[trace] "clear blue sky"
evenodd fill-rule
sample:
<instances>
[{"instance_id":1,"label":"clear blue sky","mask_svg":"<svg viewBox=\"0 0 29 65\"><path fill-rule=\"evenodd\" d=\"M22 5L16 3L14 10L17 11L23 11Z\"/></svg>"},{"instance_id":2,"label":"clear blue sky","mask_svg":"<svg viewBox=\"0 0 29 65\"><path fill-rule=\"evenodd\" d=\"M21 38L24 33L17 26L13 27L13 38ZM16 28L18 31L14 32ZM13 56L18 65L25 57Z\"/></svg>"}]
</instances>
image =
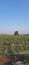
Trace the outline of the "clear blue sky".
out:
<instances>
[{"instance_id":1,"label":"clear blue sky","mask_svg":"<svg viewBox=\"0 0 29 65\"><path fill-rule=\"evenodd\" d=\"M25 34L29 33L29 0L0 0L0 34L4 34L2 33L7 34L8 33L9 34L13 34L14 32L14 31L18 30L20 34L24 34L27 33Z\"/></svg>"}]
</instances>

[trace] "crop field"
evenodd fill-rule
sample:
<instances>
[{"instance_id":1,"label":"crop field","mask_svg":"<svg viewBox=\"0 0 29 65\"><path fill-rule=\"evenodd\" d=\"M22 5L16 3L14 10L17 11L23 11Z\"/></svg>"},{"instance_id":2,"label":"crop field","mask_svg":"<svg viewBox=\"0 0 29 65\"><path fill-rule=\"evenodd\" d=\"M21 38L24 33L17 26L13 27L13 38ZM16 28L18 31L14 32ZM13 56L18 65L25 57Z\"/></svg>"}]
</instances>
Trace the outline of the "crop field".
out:
<instances>
[{"instance_id":1,"label":"crop field","mask_svg":"<svg viewBox=\"0 0 29 65\"><path fill-rule=\"evenodd\" d=\"M26 52L26 50L29 55L29 35L2 35L4 34L0 35L0 56L2 52L2 54L7 54L9 52L13 54L17 52L20 53L20 50L22 52ZM9 50L9 51L8 52L8 50Z\"/></svg>"},{"instance_id":2,"label":"crop field","mask_svg":"<svg viewBox=\"0 0 29 65\"><path fill-rule=\"evenodd\" d=\"M1 62L1 65L3 64L3 65L8 65L9 62L10 62L10 55L12 54L13 55L17 53L17 54L20 54L21 52L23 52L23 54L25 53L25 54L27 54L27 58L25 59L27 63L29 63L29 35L0 35L0 62ZM27 51L27 52L26 51ZM26 52L26 53L25 52ZM9 57L8 57L9 56Z\"/></svg>"}]
</instances>

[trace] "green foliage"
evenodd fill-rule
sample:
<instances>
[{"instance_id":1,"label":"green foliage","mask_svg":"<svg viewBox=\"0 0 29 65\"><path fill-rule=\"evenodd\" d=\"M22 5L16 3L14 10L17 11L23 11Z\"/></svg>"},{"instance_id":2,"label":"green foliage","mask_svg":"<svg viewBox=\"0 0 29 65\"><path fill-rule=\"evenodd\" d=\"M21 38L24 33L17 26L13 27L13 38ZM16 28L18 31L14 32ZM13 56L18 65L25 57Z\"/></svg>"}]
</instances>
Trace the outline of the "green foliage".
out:
<instances>
[{"instance_id":1,"label":"green foliage","mask_svg":"<svg viewBox=\"0 0 29 65\"><path fill-rule=\"evenodd\" d=\"M29 64L29 55L27 55L26 59L26 63Z\"/></svg>"},{"instance_id":2,"label":"green foliage","mask_svg":"<svg viewBox=\"0 0 29 65\"><path fill-rule=\"evenodd\" d=\"M19 35L18 31L15 31L14 35Z\"/></svg>"},{"instance_id":3,"label":"green foliage","mask_svg":"<svg viewBox=\"0 0 29 65\"><path fill-rule=\"evenodd\" d=\"M0 35L0 55L7 55L9 53L14 54L15 52L19 52L20 54L20 50L22 52L28 51L25 53L28 54L26 59L25 59L27 64L28 62L29 64L29 51L26 50L29 50L29 36L27 35L22 36L24 35L18 35L18 31L16 35L16 32L15 35ZM8 48L10 47L6 48L8 47L5 48L1 48L1 44L3 47L3 45L7 45L5 46L10 45L12 47ZM17 45L19 46L14 46Z\"/></svg>"},{"instance_id":4,"label":"green foliage","mask_svg":"<svg viewBox=\"0 0 29 65\"><path fill-rule=\"evenodd\" d=\"M21 36L21 35L0 35L0 45L11 45L11 46L14 46L14 47L12 47L10 48L12 54L14 54L15 51L17 51L17 50L20 51L21 50L21 51L29 50L29 36L26 35L24 37L23 35ZM19 45L18 47L15 47L15 45ZM1 52L5 50L3 50L1 49L2 51ZM5 51L6 51L6 50Z\"/></svg>"}]
</instances>

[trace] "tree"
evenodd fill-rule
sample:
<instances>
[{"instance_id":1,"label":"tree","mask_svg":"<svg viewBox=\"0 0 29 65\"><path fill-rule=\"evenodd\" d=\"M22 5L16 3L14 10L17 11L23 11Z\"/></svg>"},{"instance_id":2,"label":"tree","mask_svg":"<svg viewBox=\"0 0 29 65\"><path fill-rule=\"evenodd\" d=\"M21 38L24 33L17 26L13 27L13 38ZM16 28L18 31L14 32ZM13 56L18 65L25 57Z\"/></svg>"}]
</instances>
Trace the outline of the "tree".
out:
<instances>
[{"instance_id":1,"label":"tree","mask_svg":"<svg viewBox=\"0 0 29 65\"><path fill-rule=\"evenodd\" d=\"M18 31L15 31L14 35L19 35Z\"/></svg>"}]
</instances>

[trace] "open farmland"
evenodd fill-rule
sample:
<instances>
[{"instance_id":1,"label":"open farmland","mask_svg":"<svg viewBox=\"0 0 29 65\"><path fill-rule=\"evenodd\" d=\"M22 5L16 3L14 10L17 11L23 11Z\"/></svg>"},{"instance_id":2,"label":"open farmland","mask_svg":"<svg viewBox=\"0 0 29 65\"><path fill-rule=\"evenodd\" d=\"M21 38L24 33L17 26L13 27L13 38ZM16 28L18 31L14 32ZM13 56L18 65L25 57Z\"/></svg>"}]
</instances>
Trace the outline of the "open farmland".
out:
<instances>
[{"instance_id":1,"label":"open farmland","mask_svg":"<svg viewBox=\"0 0 29 65\"><path fill-rule=\"evenodd\" d=\"M5 49L7 52L7 48L8 49L13 53L17 51L19 52L20 51L18 50L23 51L29 50L29 35L0 35L0 49L1 53L3 51L3 53ZM2 48L1 49L1 47L2 47ZM1 51L1 50L2 50L2 51Z\"/></svg>"},{"instance_id":2,"label":"open farmland","mask_svg":"<svg viewBox=\"0 0 29 65\"><path fill-rule=\"evenodd\" d=\"M27 63L29 63L29 36L28 35L0 35L0 62L1 62L1 65L3 64L3 65L7 65L10 64L10 61L11 61L12 57L10 58L11 53L13 55L17 53L19 53L19 54L27 54L27 58L25 59ZM27 52L26 51L27 51ZM25 53L26 52L26 53Z\"/></svg>"},{"instance_id":3,"label":"open farmland","mask_svg":"<svg viewBox=\"0 0 29 65\"><path fill-rule=\"evenodd\" d=\"M16 46L14 45L20 46L19 49L25 50L29 50L29 36L27 35L0 35L0 45L9 45Z\"/></svg>"}]
</instances>

